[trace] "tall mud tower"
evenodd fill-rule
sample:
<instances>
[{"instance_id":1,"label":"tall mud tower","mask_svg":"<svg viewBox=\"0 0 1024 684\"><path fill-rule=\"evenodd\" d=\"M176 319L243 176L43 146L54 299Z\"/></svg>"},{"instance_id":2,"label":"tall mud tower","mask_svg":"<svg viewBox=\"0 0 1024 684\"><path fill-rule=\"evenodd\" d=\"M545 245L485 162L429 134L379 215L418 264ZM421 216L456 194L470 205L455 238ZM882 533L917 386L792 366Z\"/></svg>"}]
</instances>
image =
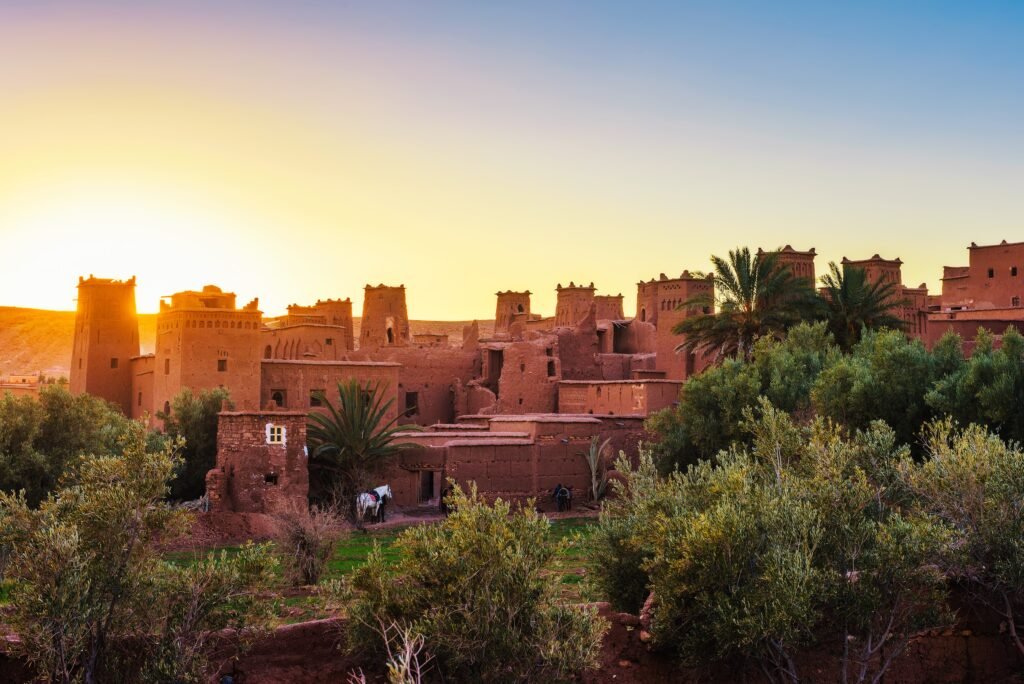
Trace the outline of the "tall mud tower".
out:
<instances>
[{"instance_id":1,"label":"tall mud tower","mask_svg":"<svg viewBox=\"0 0 1024 684\"><path fill-rule=\"evenodd\" d=\"M510 290L496 293L497 299L494 334L501 334L508 333L511 325L517 321L527 321L530 317L530 291L516 292Z\"/></svg>"},{"instance_id":2,"label":"tall mud tower","mask_svg":"<svg viewBox=\"0 0 1024 684\"><path fill-rule=\"evenodd\" d=\"M382 285L374 286L367 285L365 289L361 324L360 349L366 350L384 347L407 346L411 340L405 295L405 285L395 287Z\"/></svg>"},{"instance_id":3,"label":"tall mud tower","mask_svg":"<svg viewBox=\"0 0 1024 684\"><path fill-rule=\"evenodd\" d=\"M578 285L570 281L569 286L564 287L559 283L556 288L557 295L555 321L555 327L574 327L587 316L595 302L594 298L595 288L593 282L588 286Z\"/></svg>"},{"instance_id":4,"label":"tall mud tower","mask_svg":"<svg viewBox=\"0 0 1024 684\"><path fill-rule=\"evenodd\" d=\"M70 374L70 388L73 394L87 393L100 397L118 405L127 416L131 414L132 377L130 359L139 355L139 339L135 295L135 277L123 281L96 278L91 275L88 279L79 277L78 294L72 362Z\"/></svg>"}]
</instances>

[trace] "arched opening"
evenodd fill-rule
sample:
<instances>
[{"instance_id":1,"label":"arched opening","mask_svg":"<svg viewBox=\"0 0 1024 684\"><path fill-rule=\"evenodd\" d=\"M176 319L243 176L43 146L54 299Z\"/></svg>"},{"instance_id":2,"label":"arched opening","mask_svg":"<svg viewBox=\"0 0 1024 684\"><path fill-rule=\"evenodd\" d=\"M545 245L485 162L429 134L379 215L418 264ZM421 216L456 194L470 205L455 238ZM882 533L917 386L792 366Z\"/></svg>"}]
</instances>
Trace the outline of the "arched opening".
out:
<instances>
[{"instance_id":1,"label":"arched opening","mask_svg":"<svg viewBox=\"0 0 1024 684\"><path fill-rule=\"evenodd\" d=\"M394 334L392 328L388 327L386 330L387 345L388 344L390 345L394 343Z\"/></svg>"},{"instance_id":2,"label":"arched opening","mask_svg":"<svg viewBox=\"0 0 1024 684\"><path fill-rule=\"evenodd\" d=\"M640 312L640 321L645 323L646 319L646 312L645 308L642 308Z\"/></svg>"},{"instance_id":3,"label":"arched opening","mask_svg":"<svg viewBox=\"0 0 1024 684\"><path fill-rule=\"evenodd\" d=\"M524 308L522 304L518 304L517 307L517 313L524 313Z\"/></svg>"},{"instance_id":4,"label":"arched opening","mask_svg":"<svg viewBox=\"0 0 1024 684\"><path fill-rule=\"evenodd\" d=\"M276 390L271 393L271 399L279 408L284 406L284 392L280 390Z\"/></svg>"},{"instance_id":5,"label":"arched opening","mask_svg":"<svg viewBox=\"0 0 1024 684\"><path fill-rule=\"evenodd\" d=\"M265 348L264 353L264 359L270 359L272 356L272 349L271 345L267 345Z\"/></svg>"}]
</instances>

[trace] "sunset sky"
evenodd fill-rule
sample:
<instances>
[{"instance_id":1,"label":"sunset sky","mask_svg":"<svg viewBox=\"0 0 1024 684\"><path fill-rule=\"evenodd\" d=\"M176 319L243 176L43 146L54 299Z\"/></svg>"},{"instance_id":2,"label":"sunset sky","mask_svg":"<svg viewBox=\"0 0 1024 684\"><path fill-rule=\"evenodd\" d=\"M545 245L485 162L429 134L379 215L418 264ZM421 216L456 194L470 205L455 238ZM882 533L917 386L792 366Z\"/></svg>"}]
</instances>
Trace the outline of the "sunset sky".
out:
<instances>
[{"instance_id":1,"label":"sunset sky","mask_svg":"<svg viewBox=\"0 0 1024 684\"><path fill-rule=\"evenodd\" d=\"M137 277L139 311L154 311L160 296L214 282L276 316L288 303L351 295L358 313L365 283L405 284L413 319L490 318L498 289L531 289L535 312L553 314L556 283L593 281L603 294L623 293L632 315L637 280L710 267L708 257L737 246L817 248L819 274L840 257L900 256L906 283L938 288L942 265L967 263L966 245L1024 238L1024 2L527 2L391 2L61 2L0 0L0 304L72 310L78 276Z\"/></svg>"}]
</instances>

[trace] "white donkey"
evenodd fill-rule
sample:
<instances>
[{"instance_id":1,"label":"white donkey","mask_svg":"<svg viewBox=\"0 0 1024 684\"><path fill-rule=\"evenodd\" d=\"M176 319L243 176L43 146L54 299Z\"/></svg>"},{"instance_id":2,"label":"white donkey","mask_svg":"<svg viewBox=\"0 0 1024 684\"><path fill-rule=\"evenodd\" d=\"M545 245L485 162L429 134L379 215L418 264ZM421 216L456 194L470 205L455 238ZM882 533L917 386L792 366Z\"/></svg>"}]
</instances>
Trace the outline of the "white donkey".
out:
<instances>
[{"instance_id":1,"label":"white donkey","mask_svg":"<svg viewBox=\"0 0 1024 684\"><path fill-rule=\"evenodd\" d=\"M358 522L362 522L368 512L371 514L371 522L384 522L384 516L385 506L392 497L392 492L390 486L386 484L375 488L372 492L360 493L356 498L356 509Z\"/></svg>"}]
</instances>

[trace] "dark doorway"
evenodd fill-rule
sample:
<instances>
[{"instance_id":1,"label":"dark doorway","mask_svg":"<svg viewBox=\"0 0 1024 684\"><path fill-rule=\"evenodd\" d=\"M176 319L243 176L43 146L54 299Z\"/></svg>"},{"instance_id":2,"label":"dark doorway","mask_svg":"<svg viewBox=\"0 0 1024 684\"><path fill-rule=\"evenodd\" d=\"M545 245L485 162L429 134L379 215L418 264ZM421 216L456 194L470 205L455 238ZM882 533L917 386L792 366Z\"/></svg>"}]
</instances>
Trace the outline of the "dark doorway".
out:
<instances>
[{"instance_id":1,"label":"dark doorway","mask_svg":"<svg viewBox=\"0 0 1024 684\"><path fill-rule=\"evenodd\" d=\"M423 503L431 501L434 497L435 471L421 471L420 502Z\"/></svg>"}]
</instances>

